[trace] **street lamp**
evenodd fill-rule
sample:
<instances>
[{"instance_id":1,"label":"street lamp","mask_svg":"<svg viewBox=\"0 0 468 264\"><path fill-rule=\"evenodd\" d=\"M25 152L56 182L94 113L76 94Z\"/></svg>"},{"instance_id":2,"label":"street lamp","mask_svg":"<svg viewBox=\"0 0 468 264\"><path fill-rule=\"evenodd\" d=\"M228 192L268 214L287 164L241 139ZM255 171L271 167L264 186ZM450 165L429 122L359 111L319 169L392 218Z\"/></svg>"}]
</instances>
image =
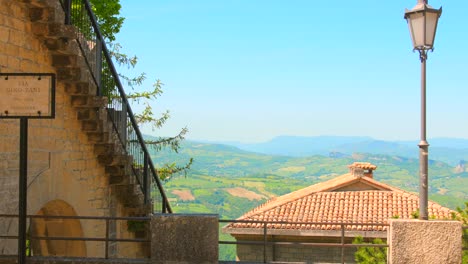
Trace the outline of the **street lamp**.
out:
<instances>
[{"instance_id":1,"label":"street lamp","mask_svg":"<svg viewBox=\"0 0 468 264\"><path fill-rule=\"evenodd\" d=\"M429 145L426 139L426 67L427 53L430 49L432 52L437 26L438 20L442 12L442 8L437 10L428 5L427 0L418 0L417 5L411 10L406 9L404 17L407 21L409 28L414 50L419 52L421 64L421 139L419 144L420 172L419 201L419 220L428 220L428 149Z\"/></svg>"}]
</instances>

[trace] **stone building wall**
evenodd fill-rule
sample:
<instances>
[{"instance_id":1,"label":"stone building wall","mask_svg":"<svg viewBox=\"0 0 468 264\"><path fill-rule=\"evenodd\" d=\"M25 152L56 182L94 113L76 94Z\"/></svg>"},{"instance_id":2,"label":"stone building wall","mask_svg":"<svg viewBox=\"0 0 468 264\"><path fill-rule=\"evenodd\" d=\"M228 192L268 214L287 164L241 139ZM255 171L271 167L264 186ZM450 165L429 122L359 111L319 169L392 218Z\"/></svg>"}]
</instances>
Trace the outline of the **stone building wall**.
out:
<instances>
[{"instance_id":1,"label":"stone building wall","mask_svg":"<svg viewBox=\"0 0 468 264\"><path fill-rule=\"evenodd\" d=\"M99 164L93 143L83 129L83 123L78 118L78 112L72 105L72 97L66 92L73 84L62 81L64 76L53 67L54 63L51 51L37 35L44 29L43 25L32 21L35 16L50 16L57 21L63 21L63 12L60 8L59 0L0 0L0 73L57 73L56 92L56 117L52 119L29 119L28 154L28 214L68 214L73 213L79 216L125 216L124 206L115 199L116 192L109 184L109 175L102 164ZM0 196L2 201L0 205L0 214L18 214L19 145L19 119L0 119ZM88 237L105 236L105 221L83 220L77 225L68 224L63 220L46 222L38 222L37 226L57 231L57 234L77 234L79 230L68 232L65 227L81 227L82 234ZM17 219L1 218L0 223L0 235L17 235ZM76 255L103 256L104 243L88 242L85 246L85 253L75 251ZM0 254L17 254L17 240L0 240ZM112 228L119 234L126 233L126 223L119 223ZM124 246L129 256L138 255L139 249L134 246ZM54 254L49 250L48 254Z\"/></svg>"}]
</instances>

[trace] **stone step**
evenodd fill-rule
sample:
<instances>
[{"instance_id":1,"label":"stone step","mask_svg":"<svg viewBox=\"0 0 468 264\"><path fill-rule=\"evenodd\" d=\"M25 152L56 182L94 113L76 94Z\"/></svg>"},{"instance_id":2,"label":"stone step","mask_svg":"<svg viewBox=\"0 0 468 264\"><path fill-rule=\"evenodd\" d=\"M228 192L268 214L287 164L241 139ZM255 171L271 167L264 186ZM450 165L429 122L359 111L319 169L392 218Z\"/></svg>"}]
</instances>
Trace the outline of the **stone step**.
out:
<instances>
[{"instance_id":1,"label":"stone step","mask_svg":"<svg viewBox=\"0 0 468 264\"><path fill-rule=\"evenodd\" d=\"M103 125L101 121L99 120L82 120L82 130L88 133L88 132L92 132L103 133Z\"/></svg>"},{"instance_id":2,"label":"stone step","mask_svg":"<svg viewBox=\"0 0 468 264\"><path fill-rule=\"evenodd\" d=\"M123 185L130 184L129 177L128 175L120 174L110 174L109 181L109 185Z\"/></svg>"},{"instance_id":3,"label":"stone step","mask_svg":"<svg viewBox=\"0 0 468 264\"><path fill-rule=\"evenodd\" d=\"M41 37L43 40L44 45L50 50L51 54L63 54L76 55L81 56L81 51L78 42L75 40L77 39L59 38L45 37Z\"/></svg>"},{"instance_id":4,"label":"stone step","mask_svg":"<svg viewBox=\"0 0 468 264\"><path fill-rule=\"evenodd\" d=\"M105 165L125 164L132 164L133 159L131 156L125 155L99 155L98 158L99 162Z\"/></svg>"},{"instance_id":5,"label":"stone step","mask_svg":"<svg viewBox=\"0 0 468 264\"><path fill-rule=\"evenodd\" d=\"M128 195L123 202L123 205L127 208L140 208L144 203L144 199L143 195Z\"/></svg>"},{"instance_id":6,"label":"stone step","mask_svg":"<svg viewBox=\"0 0 468 264\"><path fill-rule=\"evenodd\" d=\"M60 23L65 21L65 15L60 5L59 1L50 0L41 2L49 2L38 5L39 1L35 1L35 5L31 6L29 9L29 17L32 22L53 22Z\"/></svg>"},{"instance_id":7,"label":"stone step","mask_svg":"<svg viewBox=\"0 0 468 264\"><path fill-rule=\"evenodd\" d=\"M114 174L110 173L109 183L115 191L118 198L126 209L127 208L142 210L147 213L151 213L151 205L144 205L144 196L138 183L135 177L132 172L124 174ZM106 169L109 169L106 165Z\"/></svg>"},{"instance_id":8,"label":"stone step","mask_svg":"<svg viewBox=\"0 0 468 264\"><path fill-rule=\"evenodd\" d=\"M112 187L111 187L116 194L119 194L119 196L124 198L125 199L128 197L137 198L138 200L138 195L135 195L135 189L140 187L134 184L128 183L130 184L126 184L112 185Z\"/></svg>"},{"instance_id":9,"label":"stone step","mask_svg":"<svg viewBox=\"0 0 468 264\"><path fill-rule=\"evenodd\" d=\"M71 98L71 103L73 107L81 107L88 106L88 100L90 96L88 95L72 95Z\"/></svg>"},{"instance_id":10,"label":"stone step","mask_svg":"<svg viewBox=\"0 0 468 264\"><path fill-rule=\"evenodd\" d=\"M36 35L42 37L59 39L62 38L68 39L72 39L76 38L76 34L75 27L70 25L66 25L62 23L52 22L54 23L42 22L34 22L36 23L32 23L32 32Z\"/></svg>"},{"instance_id":11,"label":"stone step","mask_svg":"<svg viewBox=\"0 0 468 264\"><path fill-rule=\"evenodd\" d=\"M63 51L68 51L71 41L65 38L45 38L44 41L44 45L50 50L48 51L59 53L66 53ZM67 54L69 53L67 52L66 52Z\"/></svg>"},{"instance_id":12,"label":"stone step","mask_svg":"<svg viewBox=\"0 0 468 264\"><path fill-rule=\"evenodd\" d=\"M21 1L35 7L53 7L58 4L60 5L60 3L56 3L59 1L53 0L18 0Z\"/></svg>"},{"instance_id":13,"label":"stone step","mask_svg":"<svg viewBox=\"0 0 468 264\"><path fill-rule=\"evenodd\" d=\"M107 132L87 132L88 140L89 141L95 143L104 142L108 142L109 140L109 133Z\"/></svg>"},{"instance_id":14,"label":"stone step","mask_svg":"<svg viewBox=\"0 0 468 264\"><path fill-rule=\"evenodd\" d=\"M92 95L72 95L71 98L72 103L71 101L73 107L80 108L102 108L106 107L107 103L107 98L105 97L100 97Z\"/></svg>"},{"instance_id":15,"label":"stone step","mask_svg":"<svg viewBox=\"0 0 468 264\"><path fill-rule=\"evenodd\" d=\"M78 67L56 67L57 76L57 80L62 81L76 82L85 81L86 76L87 75L82 73L82 69Z\"/></svg>"},{"instance_id":16,"label":"stone step","mask_svg":"<svg viewBox=\"0 0 468 264\"><path fill-rule=\"evenodd\" d=\"M99 119L100 113L100 109L92 108L83 108L81 109L77 109L77 119L80 120L92 120Z\"/></svg>"},{"instance_id":17,"label":"stone step","mask_svg":"<svg viewBox=\"0 0 468 264\"><path fill-rule=\"evenodd\" d=\"M94 93L91 93L90 84L87 82L74 82L70 83L65 83L65 90L68 94L73 95L94 95Z\"/></svg>"},{"instance_id":18,"label":"stone step","mask_svg":"<svg viewBox=\"0 0 468 264\"><path fill-rule=\"evenodd\" d=\"M125 210L128 216L133 217L143 217L148 216L147 209L148 205L142 205L141 207L135 208L129 208Z\"/></svg>"},{"instance_id":19,"label":"stone step","mask_svg":"<svg viewBox=\"0 0 468 264\"><path fill-rule=\"evenodd\" d=\"M74 55L65 54L61 54L57 53L57 54L52 55L53 59L53 63L57 73L57 79L64 82L69 83L73 83L86 82L93 83L93 78L89 71L84 65L86 65L86 62L83 57Z\"/></svg>"},{"instance_id":20,"label":"stone step","mask_svg":"<svg viewBox=\"0 0 468 264\"><path fill-rule=\"evenodd\" d=\"M78 57L80 56L68 54L62 54L58 53L60 54L52 54L52 66L57 67L70 67L72 68L78 64Z\"/></svg>"},{"instance_id":21,"label":"stone step","mask_svg":"<svg viewBox=\"0 0 468 264\"><path fill-rule=\"evenodd\" d=\"M29 8L29 18L31 21L32 22L52 22L48 19L52 17L50 15L49 17L49 12L48 8L44 7L40 7L34 6Z\"/></svg>"},{"instance_id":22,"label":"stone step","mask_svg":"<svg viewBox=\"0 0 468 264\"><path fill-rule=\"evenodd\" d=\"M78 108L77 111L77 119L84 122L86 121L90 121L99 122L99 126L100 130L98 131L88 130L88 132L92 132L109 133L109 134L106 139L106 142L115 141L113 136L111 135L112 131L112 127L109 123L108 118L104 109L102 109L95 107L97 108Z\"/></svg>"},{"instance_id":23,"label":"stone step","mask_svg":"<svg viewBox=\"0 0 468 264\"><path fill-rule=\"evenodd\" d=\"M115 147L114 144L110 143L95 143L94 146L94 153L97 155L112 155Z\"/></svg>"},{"instance_id":24,"label":"stone step","mask_svg":"<svg viewBox=\"0 0 468 264\"><path fill-rule=\"evenodd\" d=\"M132 172L129 164L114 164L110 165L107 165L105 168L106 173L108 173L112 175L129 175L133 174Z\"/></svg>"},{"instance_id":25,"label":"stone step","mask_svg":"<svg viewBox=\"0 0 468 264\"><path fill-rule=\"evenodd\" d=\"M143 196L139 197L132 198L132 200L123 202L124 207L127 209L135 209L142 210L146 209ZM148 212L148 214L152 213L153 212ZM147 203L150 204L152 203Z\"/></svg>"}]
</instances>

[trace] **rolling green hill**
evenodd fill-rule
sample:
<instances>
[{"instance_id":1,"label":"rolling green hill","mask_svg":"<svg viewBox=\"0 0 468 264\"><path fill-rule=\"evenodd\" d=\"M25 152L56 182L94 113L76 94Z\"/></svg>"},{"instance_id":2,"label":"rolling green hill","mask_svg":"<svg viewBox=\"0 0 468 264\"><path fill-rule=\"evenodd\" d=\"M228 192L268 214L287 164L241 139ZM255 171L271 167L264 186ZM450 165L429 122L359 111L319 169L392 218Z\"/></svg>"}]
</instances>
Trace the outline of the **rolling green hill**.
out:
<instances>
[{"instance_id":1,"label":"rolling green hill","mask_svg":"<svg viewBox=\"0 0 468 264\"><path fill-rule=\"evenodd\" d=\"M370 162L378 166L374 177L378 180L411 192L418 192L418 178L419 160L396 156L360 153L336 158L317 155L308 157L294 157L267 155L244 151L231 146L193 142L183 142L181 151L178 155L165 151L152 153L153 160L156 165L174 161L182 163L192 156L195 160L192 168L186 177L182 176L176 177L166 182L165 187L169 195L175 203L176 207L181 207L176 211L187 212L195 211L199 212L220 213L223 217L236 218L244 212L274 196L281 195L315 183L329 179L347 172L347 165L357 161L365 161ZM442 162L430 160L429 172L430 178L430 199L452 208L463 205L463 201L468 200L468 174L465 170L456 172L454 167ZM184 199L179 195L172 192L177 191L189 192L193 199ZM248 199L248 190L254 198ZM244 189L229 190L234 188L240 188Z\"/></svg>"},{"instance_id":2,"label":"rolling green hill","mask_svg":"<svg viewBox=\"0 0 468 264\"><path fill-rule=\"evenodd\" d=\"M417 159L406 158L398 156L358 153L350 155L344 155L336 158L317 155L306 157L295 157L268 155L249 152L230 146L187 141L182 144L182 148L177 155L168 151L152 152L153 161L156 166L169 162L175 162L182 164L192 157L195 159L192 168L186 176L179 176L166 181L164 185L174 211L178 213L217 213L224 219L234 219L273 197L288 193L319 182L324 181L348 172L347 165L357 161L371 162L379 167L374 173L374 179L417 194L419 181L418 177L419 163ZM429 199L451 208L462 206L464 201L468 201L468 173L445 163L431 160L429 174L430 178ZM220 254L225 259L235 259L235 248L231 246L222 246ZM220 233L223 240L233 239Z\"/></svg>"}]
</instances>

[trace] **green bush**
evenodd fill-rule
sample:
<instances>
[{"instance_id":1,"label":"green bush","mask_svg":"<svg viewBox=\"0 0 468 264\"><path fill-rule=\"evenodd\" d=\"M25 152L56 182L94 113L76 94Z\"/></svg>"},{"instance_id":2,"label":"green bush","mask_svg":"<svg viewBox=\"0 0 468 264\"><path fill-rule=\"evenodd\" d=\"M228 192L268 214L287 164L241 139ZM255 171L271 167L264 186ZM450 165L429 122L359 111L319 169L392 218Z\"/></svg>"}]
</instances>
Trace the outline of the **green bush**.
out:
<instances>
[{"instance_id":1,"label":"green bush","mask_svg":"<svg viewBox=\"0 0 468 264\"><path fill-rule=\"evenodd\" d=\"M358 247L358 248L355 254L355 261L359 264L387 264L387 248L379 247ZM353 240L352 244L364 244L366 243L362 237L358 236ZM371 244L385 244L385 242L378 238L373 240Z\"/></svg>"}]
</instances>

